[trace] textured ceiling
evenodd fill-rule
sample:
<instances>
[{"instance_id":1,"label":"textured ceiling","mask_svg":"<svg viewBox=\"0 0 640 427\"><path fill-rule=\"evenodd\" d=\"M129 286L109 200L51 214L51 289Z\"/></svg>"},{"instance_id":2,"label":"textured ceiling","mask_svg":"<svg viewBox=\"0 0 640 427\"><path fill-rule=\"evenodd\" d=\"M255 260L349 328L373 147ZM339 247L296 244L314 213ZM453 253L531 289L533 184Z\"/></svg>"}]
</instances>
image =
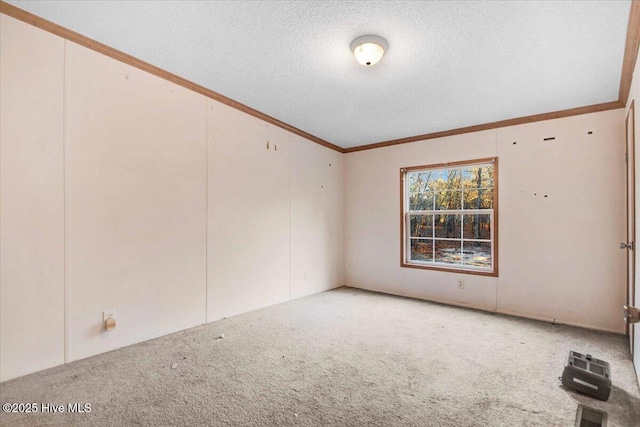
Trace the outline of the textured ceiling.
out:
<instances>
[{"instance_id":1,"label":"textured ceiling","mask_svg":"<svg viewBox=\"0 0 640 427\"><path fill-rule=\"evenodd\" d=\"M9 1L14 5L206 87L332 143L347 147L617 100L621 73L630 1L516 1L378 2L236 1L228 2L172 1ZM364 34L382 35L389 43L389 50L380 63L368 69L358 64L348 48L353 39Z\"/></svg>"}]
</instances>

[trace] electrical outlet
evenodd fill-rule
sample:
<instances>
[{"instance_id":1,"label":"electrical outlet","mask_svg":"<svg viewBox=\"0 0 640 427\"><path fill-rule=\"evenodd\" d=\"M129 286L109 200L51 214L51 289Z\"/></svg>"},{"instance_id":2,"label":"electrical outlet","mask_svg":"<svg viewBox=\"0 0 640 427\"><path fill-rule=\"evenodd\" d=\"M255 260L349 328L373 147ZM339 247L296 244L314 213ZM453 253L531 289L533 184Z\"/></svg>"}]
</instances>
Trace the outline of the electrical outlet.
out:
<instances>
[{"instance_id":1,"label":"electrical outlet","mask_svg":"<svg viewBox=\"0 0 640 427\"><path fill-rule=\"evenodd\" d=\"M458 281L458 288L460 289L464 289L464 280L460 279Z\"/></svg>"},{"instance_id":2,"label":"electrical outlet","mask_svg":"<svg viewBox=\"0 0 640 427\"><path fill-rule=\"evenodd\" d=\"M111 309L103 312L103 321L104 323L107 319L112 318L115 320L116 316L116 311L115 309Z\"/></svg>"}]
</instances>

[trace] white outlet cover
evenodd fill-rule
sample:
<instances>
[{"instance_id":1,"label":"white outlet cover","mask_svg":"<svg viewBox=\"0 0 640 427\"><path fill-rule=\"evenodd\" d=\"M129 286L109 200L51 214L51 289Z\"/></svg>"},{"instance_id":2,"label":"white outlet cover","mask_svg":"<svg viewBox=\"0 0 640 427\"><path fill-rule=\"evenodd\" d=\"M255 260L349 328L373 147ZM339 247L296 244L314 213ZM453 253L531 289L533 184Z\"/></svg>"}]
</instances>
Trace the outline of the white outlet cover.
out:
<instances>
[{"instance_id":1,"label":"white outlet cover","mask_svg":"<svg viewBox=\"0 0 640 427\"><path fill-rule=\"evenodd\" d=\"M115 309L111 309L103 312L103 322L110 318L116 319L116 311Z\"/></svg>"}]
</instances>

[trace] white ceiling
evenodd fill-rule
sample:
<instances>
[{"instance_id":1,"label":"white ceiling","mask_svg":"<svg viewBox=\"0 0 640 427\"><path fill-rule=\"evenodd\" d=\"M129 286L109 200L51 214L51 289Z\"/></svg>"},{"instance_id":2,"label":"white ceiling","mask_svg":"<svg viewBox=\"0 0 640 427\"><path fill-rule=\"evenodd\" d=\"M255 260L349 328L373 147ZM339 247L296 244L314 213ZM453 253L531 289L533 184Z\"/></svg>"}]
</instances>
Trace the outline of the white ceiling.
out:
<instances>
[{"instance_id":1,"label":"white ceiling","mask_svg":"<svg viewBox=\"0 0 640 427\"><path fill-rule=\"evenodd\" d=\"M213 1L8 1L14 5L206 87L332 143L347 147L617 100L621 73L630 1L457 1L435 2ZM387 53L380 63L368 69L357 63L349 48L353 39L370 33L384 37L390 45Z\"/></svg>"}]
</instances>

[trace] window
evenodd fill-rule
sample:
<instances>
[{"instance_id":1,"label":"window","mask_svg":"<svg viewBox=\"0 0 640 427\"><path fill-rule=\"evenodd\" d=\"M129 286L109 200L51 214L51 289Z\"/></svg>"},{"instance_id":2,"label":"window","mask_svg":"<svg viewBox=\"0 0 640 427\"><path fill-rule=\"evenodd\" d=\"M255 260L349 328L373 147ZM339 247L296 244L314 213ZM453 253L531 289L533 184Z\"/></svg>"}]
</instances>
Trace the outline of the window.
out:
<instances>
[{"instance_id":1,"label":"window","mask_svg":"<svg viewBox=\"0 0 640 427\"><path fill-rule=\"evenodd\" d=\"M405 168L401 169L402 207L402 255L401 266L408 267L432 269L497 276L497 242L496 238L497 220L497 158L491 158L462 162Z\"/></svg>"}]
</instances>

